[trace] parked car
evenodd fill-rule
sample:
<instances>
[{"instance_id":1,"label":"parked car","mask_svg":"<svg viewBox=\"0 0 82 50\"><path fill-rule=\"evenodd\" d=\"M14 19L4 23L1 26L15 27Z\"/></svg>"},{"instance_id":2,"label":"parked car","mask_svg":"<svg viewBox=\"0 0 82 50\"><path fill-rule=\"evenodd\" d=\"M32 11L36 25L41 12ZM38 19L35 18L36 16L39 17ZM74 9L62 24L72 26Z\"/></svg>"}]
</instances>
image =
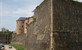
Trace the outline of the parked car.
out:
<instances>
[{"instance_id":1,"label":"parked car","mask_svg":"<svg viewBox=\"0 0 82 50\"><path fill-rule=\"evenodd\" d=\"M0 50L4 50L4 44L0 44Z\"/></svg>"},{"instance_id":2,"label":"parked car","mask_svg":"<svg viewBox=\"0 0 82 50\"><path fill-rule=\"evenodd\" d=\"M13 48L12 47L12 45L9 45L9 49Z\"/></svg>"}]
</instances>

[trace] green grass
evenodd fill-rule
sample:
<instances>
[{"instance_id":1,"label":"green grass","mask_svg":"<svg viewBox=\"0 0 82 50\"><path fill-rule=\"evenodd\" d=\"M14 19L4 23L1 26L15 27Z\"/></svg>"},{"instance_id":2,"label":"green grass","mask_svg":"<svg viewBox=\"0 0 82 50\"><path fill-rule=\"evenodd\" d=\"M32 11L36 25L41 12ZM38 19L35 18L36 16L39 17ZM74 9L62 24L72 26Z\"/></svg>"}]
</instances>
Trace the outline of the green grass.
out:
<instances>
[{"instance_id":1,"label":"green grass","mask_svg":"<svg viewBox=\"0 0 82 50\"><path fill-rule=\"evenodd\" d=\"M15 50L25 50L23 45L19 44L13 44L11 45L17 49Z\"/></svg>"}]
</instances>

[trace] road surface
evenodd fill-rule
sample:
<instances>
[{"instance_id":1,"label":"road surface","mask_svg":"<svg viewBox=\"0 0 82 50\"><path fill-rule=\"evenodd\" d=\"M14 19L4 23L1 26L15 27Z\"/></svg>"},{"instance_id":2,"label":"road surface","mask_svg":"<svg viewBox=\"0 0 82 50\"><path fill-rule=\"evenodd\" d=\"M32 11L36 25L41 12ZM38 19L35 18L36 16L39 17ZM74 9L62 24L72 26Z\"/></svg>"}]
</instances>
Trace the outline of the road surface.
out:
<instances>
[{"instance_id":1,"label":"road surface","mask_svg":"<svg viewBox=\"0 0 82 50\"><path fill-rule=\"evenodd\" d=\"M16 50L14 47L10 48L9 49L9 45L5 45L5 50Z\"/></svg>"}]
</instances>

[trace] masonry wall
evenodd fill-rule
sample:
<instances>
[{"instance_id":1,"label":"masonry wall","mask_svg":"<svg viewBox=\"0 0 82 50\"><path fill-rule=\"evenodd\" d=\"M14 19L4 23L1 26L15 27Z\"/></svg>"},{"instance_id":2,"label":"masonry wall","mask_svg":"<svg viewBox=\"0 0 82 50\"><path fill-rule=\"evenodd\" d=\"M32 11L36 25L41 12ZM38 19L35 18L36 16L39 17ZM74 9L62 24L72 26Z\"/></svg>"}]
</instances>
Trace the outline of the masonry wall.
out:
<instances>
[{"instance_id":1,"label":"masonry wall","mask_svg":"<svg viewBox=\"0 0 82 50\"><path fill-rule=\"evenodd\" d=\"M33 17L35 22L30 25L29 25L28 29L28 33L26 34L28 34L26 43L28 44L26 44L27 50L49 50L50 48L50 36L51 30L50 26L51 20L51 13L50 9L51 11L50 5L51 1L50 0L46 0L38 6L34 11L34 17Z\"/></svg>"},{"instance_id":2,"label":"masonry wall","mask_svg":"<svg viewBox=\"0 0 82 50\"><path fill-rule=\"evenodd\" d=\"M53 19L54 23L52 24L54 24L53 28L54 32L54 42L55 40L54 44L55 42L54 46L54 50L56 49L57 50L82 50L82 3L75 2L71 0L53 0Z\"/></svg>"},{"instance_id":3,"label":"masonry wall","mask_svg":"<svg viewBox=\"0 0 82 50\"><path fill-rule=\"evenodd\" d=\"M21 44L25 46L26 36L26 34L17 34L19 35L15 34L12 34L12 39L11 43L14 44Z\"/></svg>"},{"instance_id":4,"label":"masonry wall","mask_svg":"<svg viewBox=\"0 0 82 50\"><path fill-rule=\"evenodd\" d=\"M24 33L24 21L19 20L21 21L16 21L16 34L20 34Z\"/></svg>"},{"instance_id":5,"label":"masonry wall","mask_svg":"<svg viewBox=\"0 0 82 50\"><path fill-rule=\"evenodd\" d=\"M28 20L27 18L24 22L24 33L27 34L28 33L27 22L28 24Z\"/></svg>"}]
</instances>

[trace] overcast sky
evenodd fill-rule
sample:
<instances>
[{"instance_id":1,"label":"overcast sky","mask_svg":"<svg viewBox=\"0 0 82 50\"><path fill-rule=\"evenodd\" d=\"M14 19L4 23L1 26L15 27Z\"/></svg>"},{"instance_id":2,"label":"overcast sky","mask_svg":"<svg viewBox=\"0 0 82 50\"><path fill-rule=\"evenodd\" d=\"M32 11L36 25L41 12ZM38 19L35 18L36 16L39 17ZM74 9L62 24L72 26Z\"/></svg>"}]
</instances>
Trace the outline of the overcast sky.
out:
<instances>
[{"instance_id":1,"label":"overcast sky","mask_svg":"<svg viewBox=\"0 0 82 50\"><path fill-rule=\"evenodd\" d=\"M0 0L0 31L2 27L4 27L12 31L13 29L15 32L16 26L16 20L20 17L29 17L33 15L33 12L32 12L35 8L36 6L40 4L43 0Z\"/></svg>"},{"instance_id":2,"label":"overcast sky","mask_svg":"<svg viewBox=\"0 0 82 50\"><path fill-rule=\"evenodd\" d=\"M0 31L2 27L4 27L12 31L14 30L15 32L16 26L16 20L20 17L29 17L33 15L33 12L32 11L34 10L36 6L40 4L43 0L0 0ZM82 0L78 0L81 2L82 2Z\"/></svg>"}]
</instances>

